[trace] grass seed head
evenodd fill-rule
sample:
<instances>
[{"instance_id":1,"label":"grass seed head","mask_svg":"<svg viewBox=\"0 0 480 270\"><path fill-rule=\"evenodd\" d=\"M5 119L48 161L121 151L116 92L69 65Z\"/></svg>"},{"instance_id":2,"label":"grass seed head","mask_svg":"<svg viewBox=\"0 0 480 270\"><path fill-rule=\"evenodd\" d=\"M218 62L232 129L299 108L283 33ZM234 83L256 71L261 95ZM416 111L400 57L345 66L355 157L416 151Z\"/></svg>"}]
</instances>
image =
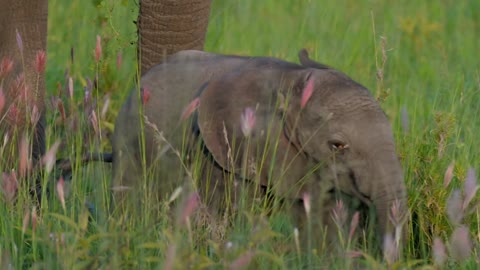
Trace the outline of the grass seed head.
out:
<instances>
[{"instance_id":1,"label":"grass seed head","mask_svg":"<svg viewBox=\"0 0 480 270\"><path fill-rule=\"evenodd\" d=\"M246 107L241 117L241 128L242 132L246 138L247 137L250 136L255 126L256 122L255 110L249 107Z\"/></svg>"},{"instance_id":2,"label":"grass seed head","mask_svg":"<svg viewBox=\"0 0 480 270\"><path fill-rule=\"evenodd\" d=\"M450 238L449 246L449 250L452 257L454 259L458 262L464 261L470 257L473 245L470 237L469 232L467 226L461 225L455 229Z\"/></svg>"},{"instance_id":3,"label":"grass seed head","mask_svg":"<svg viewBox=\"0 0 480 270\"><path fill-rule=\"evenodd\" d=\"M445 263L448 257L446 250L446 248L443 242L440 238L436 237L433 242L432 252L433 260L434 264L439 267L443 266Z\"/></svg>"}]
</instances>

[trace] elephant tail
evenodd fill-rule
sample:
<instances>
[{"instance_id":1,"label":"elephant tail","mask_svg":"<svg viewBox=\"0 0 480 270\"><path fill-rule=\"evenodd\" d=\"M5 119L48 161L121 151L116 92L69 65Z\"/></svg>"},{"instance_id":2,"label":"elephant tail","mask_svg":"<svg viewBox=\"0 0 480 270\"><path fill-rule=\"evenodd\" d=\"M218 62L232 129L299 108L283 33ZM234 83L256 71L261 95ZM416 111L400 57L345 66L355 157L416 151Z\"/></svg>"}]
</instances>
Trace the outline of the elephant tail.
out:
<instances>
[{"instance_id":1,"label":"elephant tail","mask_svg":"<svg viewBox=\"0 0 480 270\"><path fill-rule=\"evenodd\" d=\"M309 54L307 50L304 48L299 51L298 55L301 65L308 68L323 69L332 69L329 66L315 61L309 58Z\"/></svg>"}]
</instances>

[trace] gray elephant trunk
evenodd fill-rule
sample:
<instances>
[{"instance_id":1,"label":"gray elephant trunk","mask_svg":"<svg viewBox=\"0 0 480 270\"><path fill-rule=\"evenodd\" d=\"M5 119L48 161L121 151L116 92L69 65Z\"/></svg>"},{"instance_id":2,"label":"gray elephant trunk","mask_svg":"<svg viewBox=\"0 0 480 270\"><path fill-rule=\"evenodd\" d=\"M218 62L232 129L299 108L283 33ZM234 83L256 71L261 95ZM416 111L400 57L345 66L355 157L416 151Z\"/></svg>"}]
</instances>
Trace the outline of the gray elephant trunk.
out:
<instances>
[{"instance_id":1,"label":"gray elephant trunk","mask_svg":"<svg viewBox=\"0 0 480 270\"><path fill-rule=\"evenodd\" d=\"M404 234L403 230L403 226L405 222L408 209L407 206L407 199L406 188L404 182L402 168L396 156L385 158L385 155L378 155L376 165L374 169L376 172L373 176L374 184L371 196L372 201L375 206L377 217L378 231L377 233L382 239L390 234L395 239L402 240Z\"/></svg>"}]
</instances>

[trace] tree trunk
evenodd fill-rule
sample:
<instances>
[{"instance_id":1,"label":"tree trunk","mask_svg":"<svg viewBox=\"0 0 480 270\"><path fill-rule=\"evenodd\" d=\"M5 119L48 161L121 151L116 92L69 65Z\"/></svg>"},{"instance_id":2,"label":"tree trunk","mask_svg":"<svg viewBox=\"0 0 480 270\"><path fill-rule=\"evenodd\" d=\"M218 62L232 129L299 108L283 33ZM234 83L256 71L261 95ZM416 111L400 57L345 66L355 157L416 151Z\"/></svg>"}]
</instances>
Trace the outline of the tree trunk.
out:
<instances>
[{"instance_id":1,"label":"tree trunk","mask_svg":"<svg viewBox=\"0 0 480 270\"><path fill-rule=\"evenodd\" d=\"M192 49L202 50L208 24L208 20L211 0L141 0L138 20L139 42L138 50L142 76L153 66L161 62L165 56L181 50Z\"/></svg>"},{"instance_id":2,"label":"tree trunk","mask_svg":"<svg viewBox=\"0 0 480 270\"><path fill-rule=\"evenodd\" d=\"M15 134L20 138L27 130L31 131L31 115L35 106L40 117L39 121L33 128L33 135L28 136L32 141L32 156L34 161L39 159L45 150L44 137L44 111L45 83L44 72L38 72L35 60L38 51L46 51L48 0L0 0L0 62L7 63L1 60L9 59L13 61L13 67L8 74L0 74L0 87L7 101L0 112L0 118L6 121L0 121L0 133L2 142L6 133ZM5 155L19 153L15 150L16 144L10 144L12 149L4 150L2 159L7 158L15 162L15 157ZM18 96L21 89L25 90L26 98L22 99ZM24 86L19 85L23 74Z\"/></svg>"}]
</instances>

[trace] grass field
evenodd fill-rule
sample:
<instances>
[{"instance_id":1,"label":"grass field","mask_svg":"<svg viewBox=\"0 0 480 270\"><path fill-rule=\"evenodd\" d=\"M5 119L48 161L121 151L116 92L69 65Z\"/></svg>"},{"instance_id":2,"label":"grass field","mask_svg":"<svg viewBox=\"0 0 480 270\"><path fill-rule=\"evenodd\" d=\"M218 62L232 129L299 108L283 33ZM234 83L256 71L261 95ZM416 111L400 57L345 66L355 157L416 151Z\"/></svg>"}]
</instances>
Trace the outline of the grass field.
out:
<instances>
[{"instance_id":1,"label":"grass field","mask_svg":"<svg viewBox=\"0 0 480 270\"><path fill-rule=\"evenodd\" d=\"M341 70L371 90L378 99L392 123L398 151L402 161L409 198L410 217L408 228L408 240L400 260L392 264L379 254L362 247L349 247L359 258L326 260L322 254L300 254L295 250L293 227L280 216L263 217L246 214L248 221L226 230L226 244L210 241L203 228L180 226L165 219L153 225L147 209L133 219L123 220L107 217L109 165L75 163L71 182L65 181L65 205L54 195L37 210L33 210L26 191L20 192L16 205L0 203L0 269L182 269L188 266L193 269L239 269L244 266L253 269L344 269L364 264L367 269L476 269L480 263L480 214L477 205L475 170L480 169L480 69L478 54L480 50L480 0L454 1L373 1L252 0L232 1L213 0L205 50L219 53L273 56L296 62L299 49L307 47L312 58ZM81 153L91 150L112 151L108 138L112 132L115 118L126 95L135 84L137 69L135 54L137 4L133 1L95 0L50 0L47 74L48 119L47 138L48 148L61 140L58 156L78 159ZM454 215L463 212L458 196L474 196L462 220L455 222ZM102 39L103 53L100 63L95 63L94 54L97 34ZM55 175L45 173L44 181L56 191ZM76 125L67 125L70 121L61 122L63 106L66 118L77 119ZM69 76L72 80L74 97L70 99L67 94ZM96 118L89 117L84 108L94 108ZM95 92L90 83L97 76L99 88ZM91 91L91 98L84 103L84 89ZM439 238L446 247L446 253L443 257ZM91 218L85 202L94 208ZM166 212L169 204L161 208Z\"/></svg>"}]
</instances>

